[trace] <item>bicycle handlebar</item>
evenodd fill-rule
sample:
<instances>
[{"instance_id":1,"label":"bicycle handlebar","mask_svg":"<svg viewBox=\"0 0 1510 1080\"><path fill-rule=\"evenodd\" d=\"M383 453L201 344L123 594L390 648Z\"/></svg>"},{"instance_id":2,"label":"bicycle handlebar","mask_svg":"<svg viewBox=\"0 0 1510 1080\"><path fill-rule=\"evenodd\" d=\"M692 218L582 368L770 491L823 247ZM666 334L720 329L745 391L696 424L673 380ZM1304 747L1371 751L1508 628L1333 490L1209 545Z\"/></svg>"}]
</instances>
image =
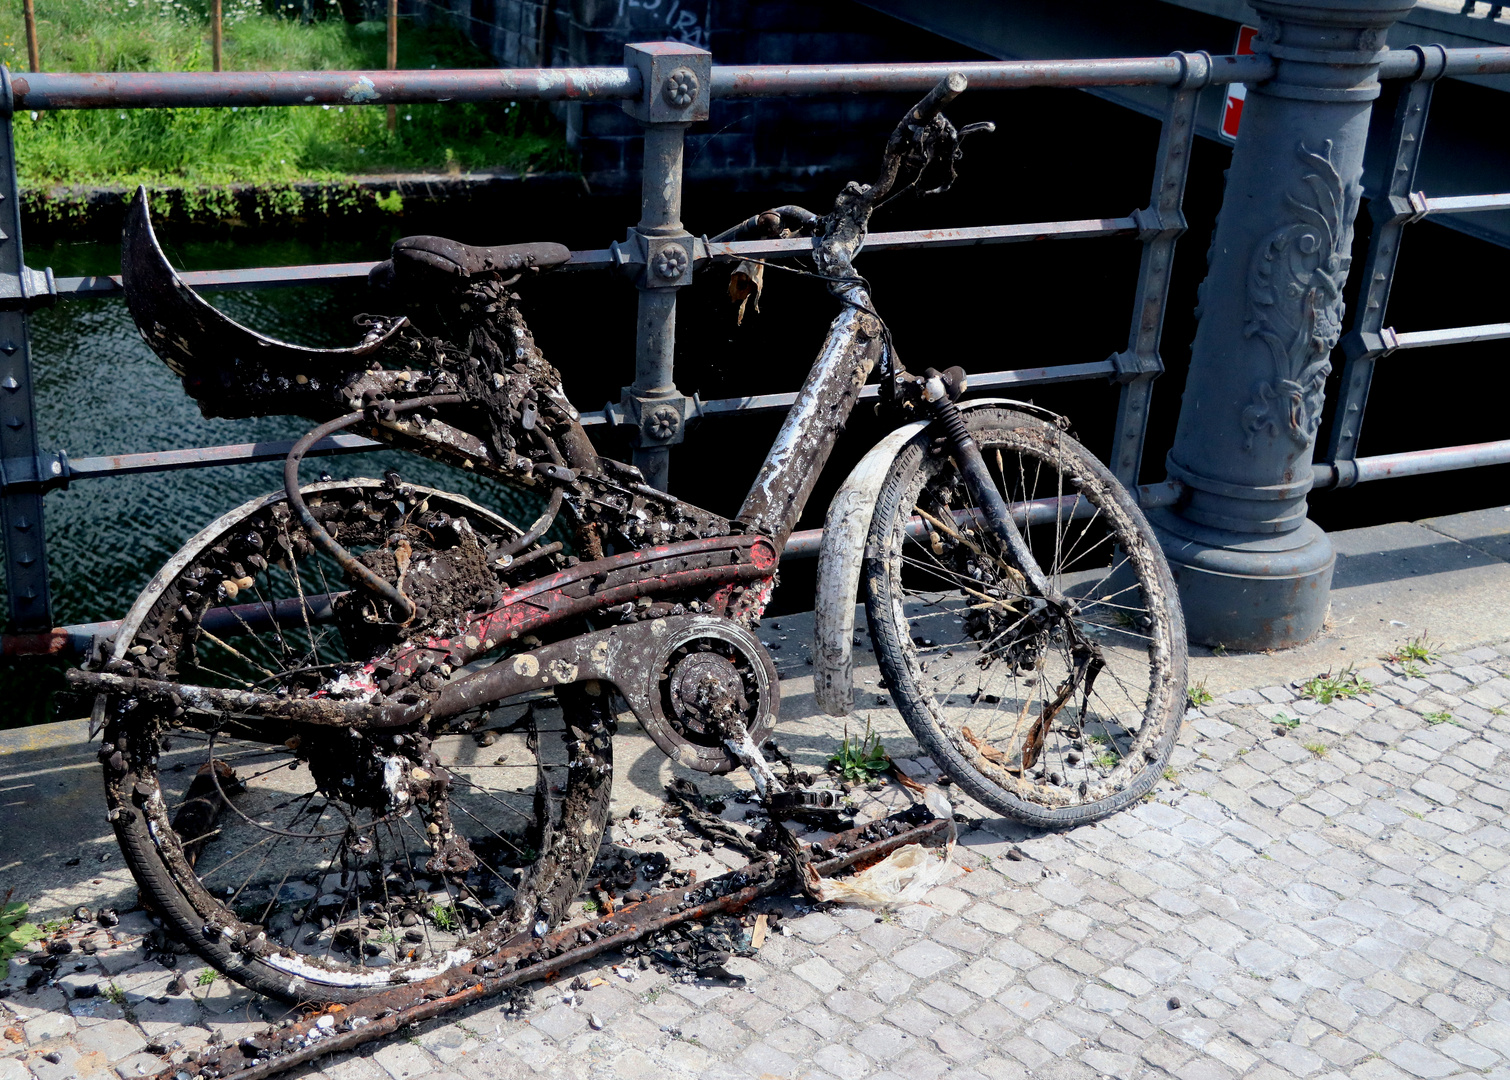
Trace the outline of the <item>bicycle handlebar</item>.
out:
<instances>
[{"instance_id":1,"label":"bicycle handlebar","mask_svg":"<svg viewBox=\"0 0 1510 1080\"><path fill-rule=\"evenodd\" d=\"M907 145L914 141L914 133L917 128L930 124L941 112L968 88L968 79L962 73L954 72L944 78L920 101L907 114L888 137L881 174L866 194L866 202L872 207L890 192L896 181Z\"/></svg>"}]
</instances>

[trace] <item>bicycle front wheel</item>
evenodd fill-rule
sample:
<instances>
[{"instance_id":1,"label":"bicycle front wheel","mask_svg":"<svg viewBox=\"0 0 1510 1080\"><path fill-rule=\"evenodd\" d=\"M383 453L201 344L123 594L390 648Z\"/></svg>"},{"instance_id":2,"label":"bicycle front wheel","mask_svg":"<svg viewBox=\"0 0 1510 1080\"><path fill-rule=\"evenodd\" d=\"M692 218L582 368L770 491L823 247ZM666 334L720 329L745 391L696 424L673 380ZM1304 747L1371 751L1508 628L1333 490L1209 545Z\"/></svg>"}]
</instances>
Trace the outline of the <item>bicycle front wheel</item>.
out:
<instances>
[{"instance_id":1,"label":"bicycle front wheel","mask_svg":"<svg viewBox=\"0 0 1510 1080\"><path fill-rule=\"evenodd\" d=\"M1130 495L1095 457L1065 432L1033 416L999 407L968 411L966 421L1040 568L1069 602L1062 612L1029 594L1024 577L984 522L943 438L931 430L919 434L898 454L878 500L866 549L867 619L883 675L907 724L940 768L976 800L1001 813L1042 827L1066 828L1110 814L1143 797L1164 772L1185 706L1187 654L1184 627L1172 577L1150 526Z\"/></svg>"}]
</instances>

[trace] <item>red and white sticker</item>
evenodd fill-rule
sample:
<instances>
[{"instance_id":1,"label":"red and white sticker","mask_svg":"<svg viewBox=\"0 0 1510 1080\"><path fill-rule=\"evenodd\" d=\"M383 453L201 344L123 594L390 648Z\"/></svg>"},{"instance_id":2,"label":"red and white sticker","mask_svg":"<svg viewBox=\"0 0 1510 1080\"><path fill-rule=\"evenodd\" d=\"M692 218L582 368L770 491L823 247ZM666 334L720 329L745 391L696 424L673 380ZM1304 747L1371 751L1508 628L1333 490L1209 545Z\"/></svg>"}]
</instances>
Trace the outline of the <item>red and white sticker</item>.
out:
<instances>
[{"instance_id":1,"label":"red and white sticker","mask_svg":"<svg viewBox=\"0 0 1510 1080\"><path fill-rule=\"evenodd\" d=\"M1224 139L1235 142L1237 138L1246 96L1246 86L1241 83L1231 83L1228 87L1219 133ZM1245 24L1240 26L1237 42L1234 51L1236 55L1253 55L1254 51L1252 44L1258 33L1258 28Z\"/></svg>"}]
</instances>

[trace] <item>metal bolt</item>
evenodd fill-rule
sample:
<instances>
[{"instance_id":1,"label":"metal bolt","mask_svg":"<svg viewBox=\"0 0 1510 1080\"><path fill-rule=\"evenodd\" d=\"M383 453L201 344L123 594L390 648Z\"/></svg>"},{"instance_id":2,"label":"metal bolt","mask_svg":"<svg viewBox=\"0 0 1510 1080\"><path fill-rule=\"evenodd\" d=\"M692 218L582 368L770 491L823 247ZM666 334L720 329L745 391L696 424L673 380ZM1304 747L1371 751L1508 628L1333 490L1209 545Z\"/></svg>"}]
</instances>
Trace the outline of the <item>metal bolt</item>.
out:
<instances>
[{"instance_id":1,"label":"metal bolt","mask_svg":"<svg viewBox=\"0 0 1510 1080\"><path fill-rule=\"evenodd\" d=\"M663 87L663 97L668 104L676 108L685 108L691 105L696 98L700 87L699 81L694 72L684 67L673 70L667 77Z\"/></svg>"},{"instance_id":2,"label":"metal bolt","mask_svg":"<svg viewBox=\"0 0 1510 1080\"><path fill-rule=\"evenodd\" d=\"M672 406L662 405L652 410L644 419L644 431L653 438L659 440L666 440L674 436L680 425L681 421L679 414Z\"/></svg>"}]
</instances>

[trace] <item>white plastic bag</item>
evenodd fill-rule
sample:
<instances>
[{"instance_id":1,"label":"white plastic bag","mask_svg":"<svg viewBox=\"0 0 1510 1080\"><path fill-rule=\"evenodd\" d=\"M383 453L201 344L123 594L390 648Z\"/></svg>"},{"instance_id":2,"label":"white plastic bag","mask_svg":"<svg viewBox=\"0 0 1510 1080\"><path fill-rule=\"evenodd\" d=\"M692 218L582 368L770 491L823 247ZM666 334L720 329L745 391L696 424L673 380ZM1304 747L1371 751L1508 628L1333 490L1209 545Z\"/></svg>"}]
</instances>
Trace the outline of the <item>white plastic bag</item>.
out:
<instances>
[{"instance_id":1,"label":"white plastic bag","mask_svg":"<svg viewBox=\"0 0 1510 1080\"><path fill-rule=\"evenodd\" d=\"M899 848L881 861L856 875L841 879L821 879L811 867L807 867L808 882L816 899L876 907L889 907L921 902L929 891L941 882L952 868L952 856L956 840L952 806L937 788L929 788L924 800L934 815L950 822L948 842L942 852L913 843Z\"/></svg>"}]
</instances>

